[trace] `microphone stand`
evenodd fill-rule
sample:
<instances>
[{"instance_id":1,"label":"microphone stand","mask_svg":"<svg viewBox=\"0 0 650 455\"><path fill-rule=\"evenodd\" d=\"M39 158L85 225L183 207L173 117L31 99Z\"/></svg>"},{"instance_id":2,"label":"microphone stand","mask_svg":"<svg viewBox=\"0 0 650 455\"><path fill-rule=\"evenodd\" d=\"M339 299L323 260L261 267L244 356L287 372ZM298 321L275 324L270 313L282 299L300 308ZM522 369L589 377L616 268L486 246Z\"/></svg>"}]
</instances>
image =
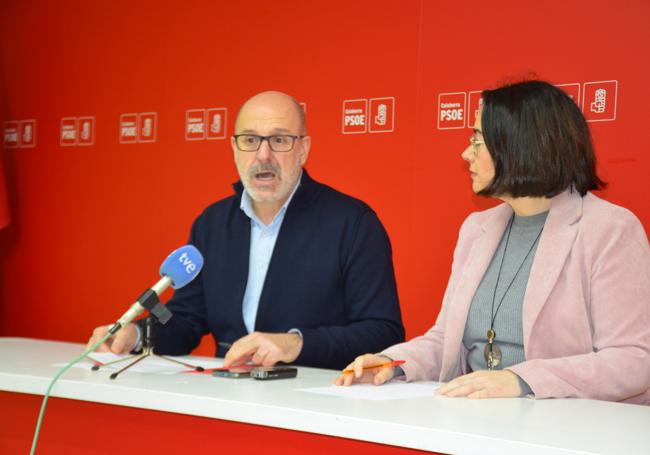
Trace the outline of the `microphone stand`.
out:
<instances>
[{"instance_id":1,"label":"microphone stand","mask_svg":"<svg viewBox=\"0 0 650 455\"><path fill-rule=\"evenodd\" d=\"M91 369L96 371L103 367L132 359L134 360L121 369L111 374L109 379L116 379L118 375L149 356L153 356L164 359L170 362L176 363L199 372L204 371L203 367L194 365L187 363L161 355L155 354L153 346L153 326L155 317L151 315L148 315L145 321L145 328L142 343L142 352L122 359L120 359L99 365L94 365Z\"/></svg>"}]
</instances>

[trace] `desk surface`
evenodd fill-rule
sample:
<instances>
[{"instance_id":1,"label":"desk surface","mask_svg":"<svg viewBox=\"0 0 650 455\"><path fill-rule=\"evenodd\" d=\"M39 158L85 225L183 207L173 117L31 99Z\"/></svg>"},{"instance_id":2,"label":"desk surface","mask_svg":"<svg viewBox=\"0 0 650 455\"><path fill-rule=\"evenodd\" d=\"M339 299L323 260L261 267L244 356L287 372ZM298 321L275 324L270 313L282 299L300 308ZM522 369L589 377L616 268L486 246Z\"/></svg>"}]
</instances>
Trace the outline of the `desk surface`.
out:
<instances>
[{"instance_id":1,"label":"desk surface","mask_svg":"<svg viewBox=\"0 0 650 455\"><path fill-rule=\"evenodd\" d=\"M236 421L446 453L481 454L648 454L650 450L650 407L577 399L542 400L519 399L468 400L433 396L425 398L377 401L326 396L296 391L301 388L326 386L337 376L336 371L300 367L298 379L274 381L236 380L196 374L162 375L127 373L115 380L110 380L106 371L93 372L75 368L68 370L54 388L51 396ZM83 345L21 338L0 338L0 390L42 395L59 368L51 365L68 362L83 352Z\"/></svg>"}]
</instances>

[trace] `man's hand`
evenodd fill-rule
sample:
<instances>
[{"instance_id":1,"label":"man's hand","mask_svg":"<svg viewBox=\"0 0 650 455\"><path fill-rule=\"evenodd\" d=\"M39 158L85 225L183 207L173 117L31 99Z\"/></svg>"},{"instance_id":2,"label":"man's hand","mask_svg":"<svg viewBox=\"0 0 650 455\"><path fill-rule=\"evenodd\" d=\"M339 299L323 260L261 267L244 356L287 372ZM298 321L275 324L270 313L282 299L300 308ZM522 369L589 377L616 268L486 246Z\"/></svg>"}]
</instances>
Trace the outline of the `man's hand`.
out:
<instances>
[{"instance_id":1,"label":"man's hand","mask_svg":"<svg viewBox=\"0 0 650 455\"><path fill-rule=\"evenodd\" d=\"M456 378L439 388L436 393L440 395L444 395L451 397L486 398L509 397L517 397L521 396L521 390L517 375L511 371L507 370L480 370Z\"/></svg>"},{"instance_id":2,"label":"man's hand","mask_svg":"<svg viewBox=\"0 0 650 455\"><path fill-rule=\"evenodd\" d=\"M341 374L335 379L334 384L341 386L348 386L354 383L371 383L375 385L380 385L392 379L395 371L395 367L383 367L363 370L369 366L380 365L386 363L391 362L391 359L385 356L373 354L365 354L358 357L343 370L353 370L354 373Z\"/></svg>"},{"instance_id":3,"label":"man's hand","mask_svg":"<svg viewBox=\"0 0 650 455\"><path fill-rule=\"evenodd\" d=\"M270 333L254 332L241 338L235 342L226 354L223 365L225 368L244 364L250 361L255 364L266 366L272 366L278 362L291 363L297 358L302 349L303 342L299 334L295 333Z\"/></svg>"},{"instance_id":4,"label":"man's hand","mask_svg":"<svg viewBox=\"0 0 650 455\"><path fill-rule=\"evenodd\" d=\"M137 338L137 333L134 324L129 323L97 348L95 352L112 352L116 354L120 354L129 353L135 346ZM111 326L112 325L106 325L95 328L93 333L87 344L87 350L106 335Z\"/></svg>"}]
</instances>

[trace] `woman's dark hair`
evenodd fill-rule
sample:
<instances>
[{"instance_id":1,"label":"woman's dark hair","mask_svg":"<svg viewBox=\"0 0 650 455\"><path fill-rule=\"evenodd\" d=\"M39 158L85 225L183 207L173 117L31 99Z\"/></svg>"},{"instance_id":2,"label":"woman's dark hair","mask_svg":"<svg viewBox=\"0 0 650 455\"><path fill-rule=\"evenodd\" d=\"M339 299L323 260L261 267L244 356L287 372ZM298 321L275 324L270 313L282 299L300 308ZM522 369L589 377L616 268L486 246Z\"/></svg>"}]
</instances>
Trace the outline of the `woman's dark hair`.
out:
<instances>
[{"instance_id":1,"label":"woman's dark hair","mask_svg":"<svg viewBox=\"0 0 650 455\"><path fill-rule=\"evenodd\" d=\"M512 197L552 197L573 186L583 197L587 191L604 188L606 184L596 175L596 161L589 131L585 118L575 102L560 89L544 81L533 80L513 84L482 92L483 102L481 121L483 137L494 163L495 176L492 182L478 193L485 196L508 195Z\"/></svg>"}]
</instances>

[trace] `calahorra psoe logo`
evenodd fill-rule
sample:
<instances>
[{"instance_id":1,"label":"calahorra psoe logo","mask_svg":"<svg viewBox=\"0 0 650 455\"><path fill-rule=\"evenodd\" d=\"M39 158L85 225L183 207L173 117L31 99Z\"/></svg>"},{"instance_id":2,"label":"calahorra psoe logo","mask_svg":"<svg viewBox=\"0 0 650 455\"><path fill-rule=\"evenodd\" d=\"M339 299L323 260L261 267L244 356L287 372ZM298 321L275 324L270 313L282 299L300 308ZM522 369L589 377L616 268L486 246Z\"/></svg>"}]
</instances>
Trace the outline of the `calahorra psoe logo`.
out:
<instances>
[{"instance_id":1,"label":"calahorra psoe logo","mask_svg":"<svg viewBox=\"0 0 650 455\"><path fill-rule=\"evenodd\" d=\"M226 139L227 117L227 108L205 108L203 109L190 109L186 111L185 132L185 140L190 141L213 140Z\"/></svg>"},{"instance_id":2,"label":"calahorra psoe logo","mask_svg":"<svg viewBox=\"0 0 650 455\"><path fill-rule=\"evenodd\" d=\"M65 117L61 119L60 128L60 146L92 146L95 142L95 125L96 121L94 116L84 116L82 117Z\"/></svg>"},{"instance_id":3,"label":"calahorra psoe logo","mask_svg":"<svg viewBox=\"0 0 650 455\"><path fill-rule=\"evenodd\" d=\"M11 120L3 122L3 146L6 148L32 148L36 146L36 127L37 123L35 119L29 119L25 120Z\"/></svg>"},{"instance_id":4,"label":"calahorra psoe logo","mask_svg":"<svg viewBox=\"0 0 650 455\"><path fill-rule=\"evenodd\" d=\"M123 144L138 143L151 143L156 141L157 137L157 112L144 112L142 113L126 113L120 115L119 142Z\"/></svg>"}]
</instances>

